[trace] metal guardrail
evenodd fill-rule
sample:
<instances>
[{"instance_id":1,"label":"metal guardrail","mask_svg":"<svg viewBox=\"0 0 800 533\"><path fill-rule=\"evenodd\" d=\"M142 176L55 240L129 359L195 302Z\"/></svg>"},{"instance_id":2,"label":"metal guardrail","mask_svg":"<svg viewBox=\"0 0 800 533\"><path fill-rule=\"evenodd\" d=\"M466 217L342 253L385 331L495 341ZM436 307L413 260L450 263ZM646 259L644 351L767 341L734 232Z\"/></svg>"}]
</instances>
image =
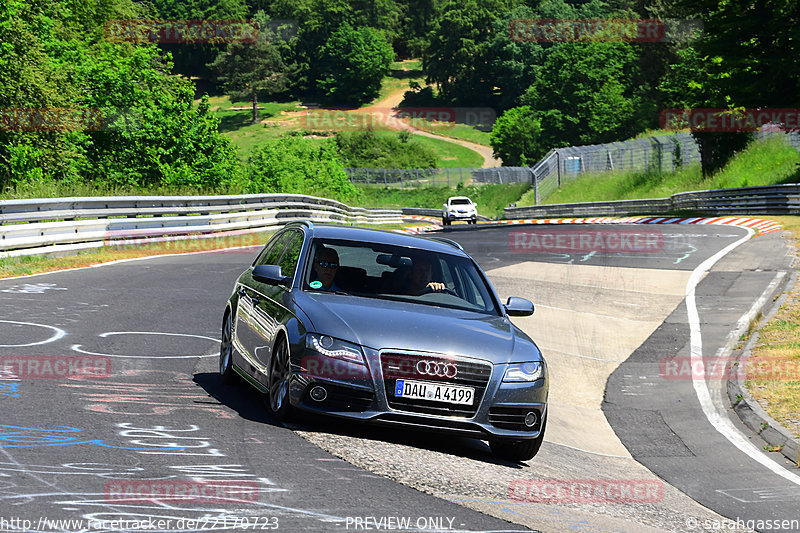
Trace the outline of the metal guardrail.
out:
<instances>
[{"instance_id":1,"label":"metal guardrail","mask_svg":"<svg viewBox=\"0 0 800 533\"><path fill-rule=\"evenodd\" d=\"M91 197L0 201L0 258L34 254L55 255L111 244L119 245L196 238L200 235L270 229L297 220L310 220L317 222L384 224L403 222L401 210L358 208L328 199L303 195L265 194L251 195L190 197Z\"/></svg>"},{"instance_id":2,"label":"metal guardrail","mask_svg":"<svg viewBox=\"0 0 800 533\"><path fill-rule=\"evenodd\" d=\"M442 217L442 209L418 208L402 208L402 215L412 215L423 216L441 219ZM492 219L483 215L478 214L477 219L483 221L487 221Z\"/></svg>"},{"instance_id":3,"label":"metal guardrail","mask_svg":"<svg viewBox=\"0 0 800 533\"><path fill-rule=\"evenodd\" d=\"M559 217L566 216L620 216L669 214L680 211L690 211L705 215L793 215L800 214L800 184L761 186L727 189L722 189L677 193L668 198L577 203L514 207L504 208L504 219Z\"/></svg>"}]
</instances>

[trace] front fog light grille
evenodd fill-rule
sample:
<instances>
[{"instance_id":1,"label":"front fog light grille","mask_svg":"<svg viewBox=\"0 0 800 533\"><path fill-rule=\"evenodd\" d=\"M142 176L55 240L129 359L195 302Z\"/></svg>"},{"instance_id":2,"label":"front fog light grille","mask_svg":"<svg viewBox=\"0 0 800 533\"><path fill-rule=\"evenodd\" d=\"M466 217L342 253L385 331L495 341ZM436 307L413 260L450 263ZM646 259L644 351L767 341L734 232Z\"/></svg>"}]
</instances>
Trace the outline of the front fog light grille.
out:
<instances>
[{"instance_id":1,"label":"front fog light grille","mask_svg":"<svg viewBox=\"0 0 800 533\"><path fill-rule=\"evenodd\" d=\"M541 414L539 410L527 407L491 407L489 413L489 422L494 426L501 429L505 429L523 431L538 431L541 423ZM536 414L536 421L534 425L530 427L525 424L526 416L532 412Z\"/></svg>"}]
</instances>

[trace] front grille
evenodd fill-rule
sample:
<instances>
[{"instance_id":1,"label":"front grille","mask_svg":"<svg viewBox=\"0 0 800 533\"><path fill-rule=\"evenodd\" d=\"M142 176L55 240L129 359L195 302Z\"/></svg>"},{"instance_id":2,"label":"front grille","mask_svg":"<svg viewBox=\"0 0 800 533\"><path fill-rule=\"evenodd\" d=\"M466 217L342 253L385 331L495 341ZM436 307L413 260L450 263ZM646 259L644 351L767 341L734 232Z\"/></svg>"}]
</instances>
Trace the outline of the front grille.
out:
<instances>
[{"instance_id":1,"label":"front grille","mask_svg":"<svg viewBox=\"0 0 800 533\"><path fill-rule=\"evenodd\" d=\"M473 417L482 399L492 371L492 364L448 356L388 352L381 354L381 365L388 404L393 409L416 413L458 417ZM395 386L397 379L408 379L473 387L475 391L473 405L461 405L429 400L400 398L395 396ZM421 361L455 366L456 374L453 378L443 375L435 376L420 374L416 364Z\"/></svg>"},{"instance_id":2,"label":"front grille","mask_svg":"<svg viewBox=\"0 0 800 533\"><path fill-rule=\"evenodd\" d=\"M537 409L518 407L510 407L496 406L489 409L489 422L497 428L504 429L526 431L538 431L541 419L541 412ZM537 423L532 427L525 426L524 421L526 414L532 411L536 412L537 416Z\"/></svg>"}]
</instances>

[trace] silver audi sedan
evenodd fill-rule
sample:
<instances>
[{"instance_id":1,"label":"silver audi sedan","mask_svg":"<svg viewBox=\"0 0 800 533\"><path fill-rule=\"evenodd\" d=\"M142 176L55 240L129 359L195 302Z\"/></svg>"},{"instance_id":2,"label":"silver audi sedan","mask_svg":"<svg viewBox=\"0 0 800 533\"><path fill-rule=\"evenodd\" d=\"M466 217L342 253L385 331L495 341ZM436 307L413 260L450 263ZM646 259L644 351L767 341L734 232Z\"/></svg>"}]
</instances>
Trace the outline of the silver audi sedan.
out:
<instances>
[{"instance_id":1,"label":"silver audi sedan","mask_svg":"<svg viewBox=\"0 0 800 533\"><path fill-rule=\"evenodd\" d=\"M433 237L426 238L384 231L292 222L274 235L237 281L224 312L219 370L224 383L235 383L240 378L263 393L273 415L285 421L297 409L367 422L457 434L488 440L495 456L516 461L534 458L543 441L547 417L548 376L546 364L536 344L508 318L533 314L533 303L523 298L509 297L504 305L479 266L455 241Z\"/></svg>"}]
</instances>

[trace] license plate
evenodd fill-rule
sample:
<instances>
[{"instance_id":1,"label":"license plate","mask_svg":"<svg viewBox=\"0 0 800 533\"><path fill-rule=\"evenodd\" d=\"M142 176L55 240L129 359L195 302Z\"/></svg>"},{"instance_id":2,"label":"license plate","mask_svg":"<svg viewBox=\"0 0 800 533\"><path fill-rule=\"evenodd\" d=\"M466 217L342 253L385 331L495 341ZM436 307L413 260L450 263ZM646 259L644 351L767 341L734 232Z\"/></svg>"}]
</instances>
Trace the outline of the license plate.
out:
<instances>
[{"instance_id":1,"label":"license plate","mask_svg":"<svg viewBox=\"0 0 800 533\"><path fill-rule=\"evenodd\" d=\"M395 396L399 398L421 399L455 404L472 405L474 400L474 387L468 387L435 383L410 380L399 379L396 381Z\"/></svg>"}]
</instances>

